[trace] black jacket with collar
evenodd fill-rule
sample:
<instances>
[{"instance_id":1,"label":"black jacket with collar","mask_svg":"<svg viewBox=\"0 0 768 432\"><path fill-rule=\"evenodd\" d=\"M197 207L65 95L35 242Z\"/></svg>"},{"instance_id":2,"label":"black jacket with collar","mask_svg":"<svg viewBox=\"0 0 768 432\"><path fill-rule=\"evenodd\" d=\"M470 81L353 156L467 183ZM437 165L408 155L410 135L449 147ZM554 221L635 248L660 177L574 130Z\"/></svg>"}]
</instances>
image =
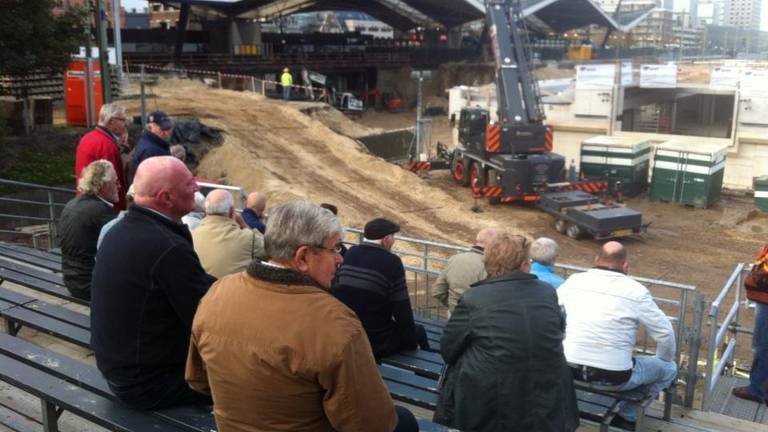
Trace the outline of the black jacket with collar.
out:
<instances>
[{"instance_id":1,"label":"black jacket with collar","mask_svg":"<svg viewBox=\"0 0 768 432\"><path fill-rule=\"evenodd\" d=\"M506 275L490 278L473 285L462 297L447 324L441 340L441 354L449 367L440 396L434 420L443 424L469 431L572 431L578 426L578 414L570 372L563 353L564 321L554 288L528 273L516 271Z\"/></svg>"},{"instance_id":2,"label":"black jacket with collar","mask_svg":"<svg viewBox=\"0 0 768 432\"><path fill-rule=\"evenodd\" d=\"M62 273L65 285L74 296L86 299L90 298L90 288L98 237L102 226L115 217L115 214L112 207L95 195L89 194L82 194L69 201L62 212L58 225L58 241L61 246L62 254Z\"/></svg>"},{"instance_id":3,"label":"black jacket with collar","mask_svg":"<svg viewBox=\"0 0 768 432\"><path fill-rule=\"evenodd\" d=\"M110 383L127 388L143 385L160 376L184 371L193 317L199 302L215 279L204 271L194 250L190 233L186 226L143 207L133 205L128 212L107 234L97 254L92 284L91 319L91 346L94 351L98 367Z\"/></svg>"}]
</instances>

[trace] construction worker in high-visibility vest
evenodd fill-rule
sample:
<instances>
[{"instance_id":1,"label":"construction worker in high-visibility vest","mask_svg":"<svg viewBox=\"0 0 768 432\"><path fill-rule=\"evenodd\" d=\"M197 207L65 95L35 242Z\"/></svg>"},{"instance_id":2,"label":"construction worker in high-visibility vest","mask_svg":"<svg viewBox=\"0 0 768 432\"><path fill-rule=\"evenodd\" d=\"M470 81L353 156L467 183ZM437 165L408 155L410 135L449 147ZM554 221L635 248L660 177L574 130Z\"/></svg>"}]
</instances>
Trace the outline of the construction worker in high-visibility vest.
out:
<instances>
[{"instance_id":1,"label":"construction worker in high-visibility vest","mask_svg":"<svg viewBox=\"0 0 768 432\"><path fill-rule=\"evenodd\" d=\"M283 93L283 100L291 100L291 88L293 84L293 79L288 67L285 67L281 76L281 82Z\"/></svg>"}]
</instances>

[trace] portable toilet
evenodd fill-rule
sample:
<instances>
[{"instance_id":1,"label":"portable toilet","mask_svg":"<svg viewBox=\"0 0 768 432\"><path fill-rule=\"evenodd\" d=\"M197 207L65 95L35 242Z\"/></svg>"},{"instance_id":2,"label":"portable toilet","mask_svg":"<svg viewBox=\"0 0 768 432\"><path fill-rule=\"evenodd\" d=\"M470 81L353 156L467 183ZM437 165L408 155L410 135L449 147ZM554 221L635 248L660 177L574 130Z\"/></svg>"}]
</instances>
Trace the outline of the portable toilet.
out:
<instances>
[{"instance_id":1,"label":"portable toilet","mask_svg":"<svg viewBox=\"0 0 768 432\"><path fill-rule=\"evenodd\" d=\"M626 196L636 196L647 187L651 152L651 145L648 139L638 137L620 136L595 136L582 142L580 157L580 172L583 180L608 180L610 192L620 192Z\"/></svg>"},{"instance_id":2,"label":"portable toilet","mask_svg":"<svg viewBox=\"0 0 768 432\"><path fill-rule=\"evenodd\" d=\"M754 204L757 209L764 212L768 212L768 175L754 178L753 186L754 194Z\"/></svg>"},{"instance_id":3,"label":"portable toilet","mask_svg":"<svg viewBox=\"0 0 768 432\"><path fill-rule=\"evenodd\" d=\"M700 143L672 140L656 146L653 166L650 199L690 205L700 208L706 208L719 199L721 192L726 161L727 146L708 143Z\"/></svg>"}]
</instances>

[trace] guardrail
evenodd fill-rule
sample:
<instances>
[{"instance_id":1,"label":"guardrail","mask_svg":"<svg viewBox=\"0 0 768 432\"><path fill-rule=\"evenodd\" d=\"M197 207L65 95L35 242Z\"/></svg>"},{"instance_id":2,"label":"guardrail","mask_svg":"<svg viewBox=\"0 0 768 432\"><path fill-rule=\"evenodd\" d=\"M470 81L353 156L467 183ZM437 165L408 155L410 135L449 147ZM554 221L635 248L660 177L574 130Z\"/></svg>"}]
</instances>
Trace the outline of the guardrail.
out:
<instances>
[{"instance_id":1,"label":"guardrail","mask_svg":"<svg viewBox=\"0 0 768 432\"><path fill-rule=\"evenodd\" d=\"M680 369L679 379L686 386L683 398L684 405L689 407L693 405L695 387L699 377L697 369L701 345L701 331L706 300L702 294L698 292L695 286L648 278L632 276L636 280L646 286L653 295L655 300L665 312L673 325L676 337L676 363ZM448 318L447 308L432 297L432 285L450 256L471 249L466 247L407 237L397 236L393 251L403 259L413 310L432 318ZM647 334L643 330L636 350L646 354L653 353L653 345ZM582 267L559 263L555 265L565 278L571 274L588 270ZM347 232L353 235L354 241L350 241L349 236L345 243L352 245L361 243L363 239L362 230L357 228L347 228ZM665 290L672 294L661 294Z\"/></svg>"},{"instance_id":2,"label":"guardrail","mask_svg":"<svg viewBox=\"0 0 768 432\"><path fill-rule=\"evenodd\" d=\"M747 266L743 263L739 263L735 268L715 300L711 304L708 316L709 334L704 389L702 404L702 409L706 411L710 410L711 397L721 378L726 372L726 368L731 366L736 351L737 337L739 333L751 333L750 329L741 328L738 324L740 310L743 306L741 292L742 282ZM720 318L720 314L728 300L733 301L722 322L718 322ZM726 341L727 336L731 337Z\"/></svg>"},{"instance_id":3,"label":"guardrail","mask_svg":"<svg viewBox=\"0 0 768 432\"><path fill-rule=\"evenodd\" d=\"M4 196L0 196L0 203L7 203L15 205L28 206L32 208L31 214L37 213L35 210L43 207L47 208L47 216L33 216L21 214L0 213L0 218L7 220L19 221L20 225L25 221L33 221L48 225L48 232L38 233L32 233L15 230L0 229L0 232L18 235L27 235L31 236L33 247L38 248L38 238L44 235L49 235L51 248L55 246L54 244L56 237L56 223L59 211L66 205L66 202L57 201L54 196L58 194L74 195L75 191L71 189L58 187L54 187L5 179L0 179L0 184L16 187L24 191L44 191L47 198L45 201L38 201L33 199L15 198Z\"/></svg>"}]
</instances>

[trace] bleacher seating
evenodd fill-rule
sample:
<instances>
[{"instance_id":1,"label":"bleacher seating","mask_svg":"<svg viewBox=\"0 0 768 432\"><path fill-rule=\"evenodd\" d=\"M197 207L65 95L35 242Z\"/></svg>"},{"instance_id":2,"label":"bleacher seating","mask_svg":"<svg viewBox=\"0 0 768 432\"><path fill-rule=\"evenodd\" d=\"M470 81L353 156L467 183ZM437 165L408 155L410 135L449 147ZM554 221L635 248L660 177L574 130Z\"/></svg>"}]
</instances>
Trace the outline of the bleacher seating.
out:
<instances>
[{"instance_id":1,"label":"bleacher seating","mask_svg":"<svg viewBox=\"0 0 768 432\"><path fill-rule=\"evenodd\" d=\"M88 315L74 311L65 307L51 304L0 286L0 316L6 321L9 335L0 335L0 362L7 361L14 366L8 370L13 376L0 372L0 379L20 388L40 398L46 406L51 405L54 416L44 417L44 422L54 422L63 409L92 421L90 416L81 409L77 398L86 398L109 412L115 404L121 408L112 410L120 414L117 420L107 416L95 423L114 430L149 430L150 421L169 420L181 429L171 427L166 430L216 431L212 416L209 412L203 413L193 407L155 412L159 419L147 418L144 412L132 422L123 424L116 421L133 415L134 410L117 403L100 374L95 368L64 356L13 337L24 326L53 336L83 348L90 349L90 321ZM409 370L383 364L380 371L393 399L434 411L437 401L437 379L420 376ZM51 290L52 280L60 280L60 274L50 273L1 258L7 254L32 256L15 248L0 247L0 280L8 280L28 288L71 301L77 301L60 285L56 286L64 290ZM71 401L55 391L46 391L47 386L39 387L25 385L27 375L31 381L44 383L57 381L62 379L71 383L79 389ZM424 419L418 419L421 430L439 432L449 429ZM11 271L16 277L7 279L2 275ZM33 277L29 274L36 274L43 277ZM88 304L79 300L78 304Z\"/></svg>"},{"instance_id":2,"label":"bleacher seating","mask_svg":"<svg viewBox=\"0 0 768 432\"><path fill-rule=\"evenodd\" d=\"M89 316L64 307L47 303L6 288L0 287L0 315L6 322L10 334L14 335L25 326L61 339L89 350L90 330ZM438 379L444 371L444 363L439 353L419 350L405 352L383 359L379 368L385 383L394 399L430 410L436 407L438 391ZM0 281L7 280L28 288L66 300L87 305L84 301L71 297L63 285L60 273L54 273L57 259L60 267L60 255L0 242ZM602 430L608 430L608 426L619 410L619 402L638 404L641 413L654 399L642 391L614 392L575 380L579 407L582 418L599 423ZM431 344L439 350L439 342L446 322L416 315L416 322L425 326ZM100 397L109 400L113 397L105 386L100 389L88 385L85 390L98 393ZM80 372L101 377L97 370L81 363ZM13 356L3 347L16 346L4 337L0 349L4 356ZM51 396L51 403L62 407L54 395L47 395L31 388L37 397ZM439 425L420 420L426 430L442 430ZM46 265L45 270L37 268L42 261ZM35 372L34 377L45 380L39 372ZM49 351L46 356L60 356ZM27 262L27 266L14 261ZM19 370L25 369L20 365Z\"/></svg>"}]
</instances>

